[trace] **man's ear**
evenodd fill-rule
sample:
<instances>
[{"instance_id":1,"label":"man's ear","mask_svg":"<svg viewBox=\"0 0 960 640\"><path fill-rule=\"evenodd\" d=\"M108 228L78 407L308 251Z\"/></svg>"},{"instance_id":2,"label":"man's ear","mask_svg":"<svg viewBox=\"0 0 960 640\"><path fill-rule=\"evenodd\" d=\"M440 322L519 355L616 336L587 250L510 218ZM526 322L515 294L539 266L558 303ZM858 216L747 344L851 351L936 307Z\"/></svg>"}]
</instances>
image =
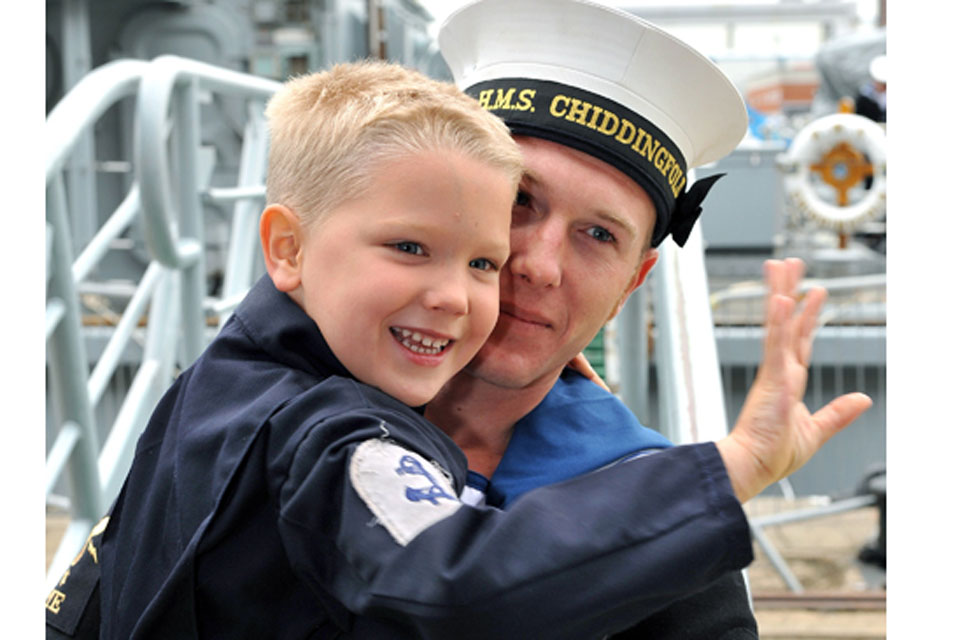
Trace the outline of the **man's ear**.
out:
<instances>
[{"instance_id":1,"label":"man's ear","mask_svg":"<svg viewBox=\"0 0 960 640\"><path fill-rule=\"evenodd\" d=\"M659 255L657 248L650 247L645 252L643 256L639 267L614 310L606 320L609 321L621 311L626 301L631 293L642 285L648 275L657 262Z\"/></svg>"},{"instance_id":2,"label":"man's ear","mask_svg":"<svg viewBox=\"0 0 960 640\"><path fill-rule=\"evenodd\" d=\"M298 216L291 210L283 205L271 204L262 212L260 220L260 238L267 271L277 289L284 292L292 292L300 286L302 261L301 256L304 232Z\"/></svg>"}]
</instances>

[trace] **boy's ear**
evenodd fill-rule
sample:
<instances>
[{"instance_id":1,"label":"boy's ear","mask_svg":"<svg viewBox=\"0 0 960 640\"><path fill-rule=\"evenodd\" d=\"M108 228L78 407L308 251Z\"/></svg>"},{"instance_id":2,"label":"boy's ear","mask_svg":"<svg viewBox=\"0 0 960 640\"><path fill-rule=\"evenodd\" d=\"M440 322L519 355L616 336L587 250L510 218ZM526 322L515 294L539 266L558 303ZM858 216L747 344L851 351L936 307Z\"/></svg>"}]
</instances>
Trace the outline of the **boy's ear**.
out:
<instances>
[{"instance_id":1,"label":"boy's ear","mask_svg":"<svg viewBox=\"0 0 960 640\"><path fill-rule=\"evenodd\" d=\"M292 292L300 286L301 274L301 253L303 238L303 230L298 217L293 211L283 205L271 204L262 212L260 220L260 238L267 271L277 289L286 292Z\"/></svg>"}]
</instances>

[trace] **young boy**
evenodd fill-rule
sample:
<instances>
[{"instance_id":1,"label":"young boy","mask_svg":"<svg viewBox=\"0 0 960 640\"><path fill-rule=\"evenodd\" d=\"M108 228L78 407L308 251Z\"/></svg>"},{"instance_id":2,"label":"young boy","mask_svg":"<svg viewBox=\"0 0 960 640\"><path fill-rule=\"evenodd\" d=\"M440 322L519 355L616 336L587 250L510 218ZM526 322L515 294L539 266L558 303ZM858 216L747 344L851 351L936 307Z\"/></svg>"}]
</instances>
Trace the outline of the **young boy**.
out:
<instances>
[{"instance_id":1,"label":"young boy","mask_svg":"<svg viewBox=\"0 0 960 640\"><path fill-rule=\"evenodd\" d=\"M641 464L626 464L528 493L507 511L461 503L468 468L462 451L417 410L472 356L493 327L498 308L497 270L507 259L511 208L521 162L503 124L452 88L390 65L365 62L289 82L268 107L272 139L267 206L260 225L268 276L257 283L218 337L163 398L139 442L134 464L107 522L96 557L101 573L101 638L586 638L614 632L751 559L747 526L735 497L711 488L725 473L719 456L668 450ZM682 544L663 546L646 520L649 512L683 509ZM689 478L703 499L678 505L659 480L666 465ZM674 567L694 565L677 580Z\"/></svg>"},{"instance_id":2,"label":"young boy","mask_svg":"<svg viewBox=\"0 0 960 640\"><path fill-rule=\"evenodd\" d=\"M423 405L474 356L494 326L499 308L498 270L508 259L510 216L523 161L504 124L452 86L387 63L359 63L289 81L267 108L271 139L266 208L261 217L261 240L269 277L260 281L198 362L182 374L160 404L138 446L137 457L102 539L103 637L184 637L196 634L259 637L301 637L322 623L324 596L311 603L311 585L297 578L299 540L287 540L275 521L287 508L293 529L302 526L296 510L304 507L321 515L342 506L340 495L308 494L302 507L297 494L311 485L303 466L340 465L331 461L348 454L347 442L388 437L437 458L460 453L410 408ZM424 502L456 504L441 473L411 451L407 460L412 480L438 478ZM400 523L396 533L410 535L409 524ZM331 615L340 616L340 605L330 602Z\"/></svg>"}]
</instances>

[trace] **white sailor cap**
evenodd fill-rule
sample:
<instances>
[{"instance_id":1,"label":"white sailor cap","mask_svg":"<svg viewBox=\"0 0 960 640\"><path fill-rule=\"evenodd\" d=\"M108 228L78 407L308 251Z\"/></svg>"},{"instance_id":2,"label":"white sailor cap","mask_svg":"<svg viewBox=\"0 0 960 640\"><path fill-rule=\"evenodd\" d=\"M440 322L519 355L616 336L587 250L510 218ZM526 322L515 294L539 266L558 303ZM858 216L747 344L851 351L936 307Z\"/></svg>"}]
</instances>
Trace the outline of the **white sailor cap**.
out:
<instances>
[{"instance_id":1,"label":"white sailor cap","mask_svg":"<svg viewBox=\"0 0 960 640\"><path fill-rule=\"evenodd\" d=\"M869 67L870 76L877 82L886 83L887 79L887 69L886 54L875 56L871 61Z\"/></svg>"},{"instance_id":2,"label":"white sailor cap","mask_svg":"<svg viewBox=\"0 0 960 640\"><path fill-rule=\"evenodd\" d=\"M439 46L458 86L505 120L515 134L540 137L561 143L604 160L636 181L650 196L656 206L658 220L653 236L654 246L671 234L682 246L700 211L700 203L718 175L686 188L687 169L720 159L736 147L746 132L748 121L743 101L736 88L717 66L686 44L644 20L623 11L581 0L479 0L452 13L439 32Z\"/></svg>"}]
</instances>

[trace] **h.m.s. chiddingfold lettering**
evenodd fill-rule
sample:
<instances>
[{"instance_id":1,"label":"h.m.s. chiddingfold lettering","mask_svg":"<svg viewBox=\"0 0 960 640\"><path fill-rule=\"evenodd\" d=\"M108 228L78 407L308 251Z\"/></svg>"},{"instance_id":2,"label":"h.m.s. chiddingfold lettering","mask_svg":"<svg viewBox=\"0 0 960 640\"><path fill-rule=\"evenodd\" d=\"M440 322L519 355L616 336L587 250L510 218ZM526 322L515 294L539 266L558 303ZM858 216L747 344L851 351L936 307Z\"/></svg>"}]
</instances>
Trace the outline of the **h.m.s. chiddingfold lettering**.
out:
<instances>
[{"instance_id":1,"label":"h.m.s. chiddingfold lettering","mask_svg":"<svg viewBox=\"0 0 960 640\"><path fill-rule=\"evenodd\" d=\"M652 165L666 178L674 197L678 197L687 182L685 172L674 156L661 142L629 119L598 105L561 93L555 93L550 100L548 111L550 117L565 120L587 128L612 139L638 154ZM483 89L477 95L478 102L488 111L501 111L534 112L537 89L510 87Z\"/></svg>"}]
</instances>

